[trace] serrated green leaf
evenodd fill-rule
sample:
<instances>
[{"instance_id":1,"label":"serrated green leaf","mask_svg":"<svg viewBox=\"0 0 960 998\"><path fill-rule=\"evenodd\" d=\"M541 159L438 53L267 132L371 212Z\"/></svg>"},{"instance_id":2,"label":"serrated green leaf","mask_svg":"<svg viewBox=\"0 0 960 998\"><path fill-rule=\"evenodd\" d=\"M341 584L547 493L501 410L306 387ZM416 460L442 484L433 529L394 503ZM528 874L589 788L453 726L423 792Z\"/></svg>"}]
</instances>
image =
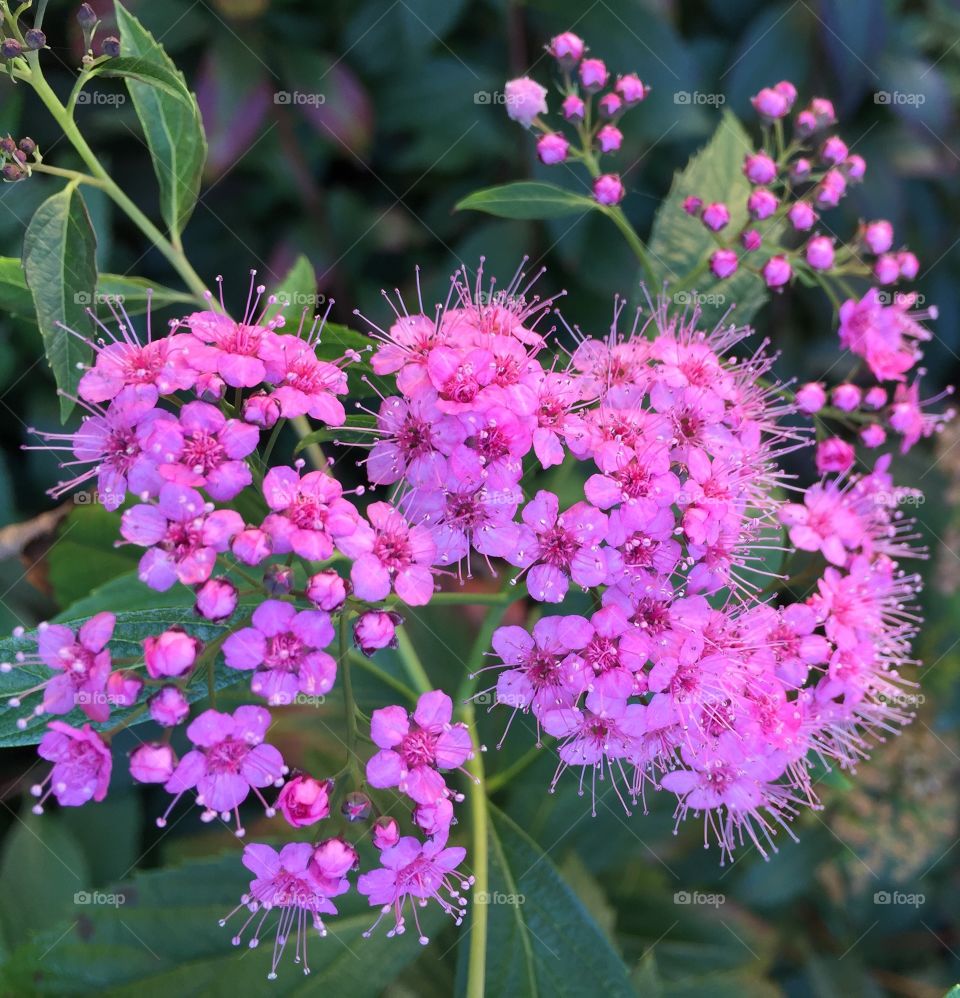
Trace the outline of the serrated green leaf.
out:
<instances>
[{"instance_id":1,"label":"serrated green leaf","mask_svg":"<svg viewBox=\"0 0 960 998\"><path fill-rule=\"evenodd\" d=\"M147 83L128 77L125 81L144 132L151 155L160 190L161 213L173 238L178 239L196 204L206 153L206 142L199 109L194 95L188 91L184 78L159 43L121 3L117 2L115 7L121 42L121 56L152 65L160 72L174 75L189 100L157 88L153 82Z\"/></svg>"},{"instance_id":2,"label":"serrated green leaf","mask_svg":"<svg viewBox=\"0 0 960 998\"><path fill-rule=\"evenodd\" d=\"M115 906L103 904L78 907L76 919L57 925L16 951L0 972L1 991L12 994L90 994L147 998L193 994L221 998L261 992L275 996L339 994L373 998L405 967L423 953L414 930L389 939L383 925L367 940L362 937L378 915L355 890L336 901L341 914L324 918L329 934L323 939L310 927L307 939L307 958L311 973L305 979L302 967L294 962L295 933L291 936L273 982L265 980L272 963L276 913L266 920L259 948L231 947L231 938L250 914L242 908L226 926L219 925L249 885L251 874L242 866L240 848L219 858L189 861L178 867L137 873L130 883L109 888L111 894L124 900ZM437 905L417 912L423 930L431 935L443 918ZM244 940L250 939L261 916L245 931Z\"/></svg>"},{"instance_id":3,"label":"serrated green leaf","mask_svg":"<svg viewBox=\"0 0 960 998\"><path fill-rule=\"evenodd\" d=\"M32 296L47 359L61 392L74 395L81 376L79 365L89 361L90 349L63 326L81 333L89 328L89 319L85 310L93 304L97 281L95 256L96 238L82 195L76 187L69 186L39 205L27 229L23 249L23 272ZM75 403L61 394L61 418L65 420Z\"/></svg>"},{"instance_id":4,"label":"serrated green leaf","mask_svg":"<svg viewBox=\"0 0 960 998\"><path fill-rule=\"evenodd\" d=\"M477 210L500 217L518 219L545 219L580 213L598 208L597 203L591 199L551 184L533 181L522 181L505 185L478 190L459 201L455 206L455 210Z\"/></svg>"},{"instance_id":5,"label":"serrated green leaf","mask_svg":"<svg viewBox=\"0 0 960 998\"><path fill-rule=\"evenodd\" d=\"M682 206L688 196L699 196L704 202L721 201L728 205L731 216L728 231L739 231L748 220L746 204L751 188L742 171L744 156L753 150L753 143L733 113L725 112L713 138L675 176L669 193L655 215L649 247L658 285L665 282L682 297L676 303L681 306L697 301L709 321L718 318L736 303L735 322L748 322L769 296L763 280L743 265L732 278L719 282L706 267L706 260L717 246L712 234L700 221L687 215ZM750 266L761 264L771 255L770 247L751 253ZM698 277L689 278L696 270Z\"/></svg>"},{"instance_id":6,"label":"serrated green leaf","mask_svg":"<svg viewBox=\"0 0 960 998\"><path fill-rule=\"evenodd\" d=\"M516 996L543 996L560 994L574 998L600 994L614 998L633 998L627 967L548 857L512 819L491 805L491 818L488 825L490 872L488 891L488 927L486 978L492 993ZM470 946L461 943L461 961L466 961Z\"/></svg>"}]
</instances>

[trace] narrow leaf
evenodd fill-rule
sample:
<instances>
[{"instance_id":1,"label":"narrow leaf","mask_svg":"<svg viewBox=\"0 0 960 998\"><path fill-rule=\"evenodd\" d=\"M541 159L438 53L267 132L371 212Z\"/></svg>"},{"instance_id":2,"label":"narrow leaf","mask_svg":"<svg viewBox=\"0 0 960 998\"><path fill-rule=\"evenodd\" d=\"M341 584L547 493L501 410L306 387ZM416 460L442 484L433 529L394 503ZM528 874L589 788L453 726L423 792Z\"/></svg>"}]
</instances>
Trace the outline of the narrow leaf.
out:
<instances>
[{"instance_id":1,"label":"narrow leaf","mask_svg":"<svg viewBox=\"0 0 960 998\"><path fill-rule=\"evenodd\" d=\"M548 219L595 209L599 206L590 198L547 183L527 181L522 181L501 186L483 189L469 195L457 203L456 210L475 210L501 217L517 219Z\"/></svg>"}]
</instances>

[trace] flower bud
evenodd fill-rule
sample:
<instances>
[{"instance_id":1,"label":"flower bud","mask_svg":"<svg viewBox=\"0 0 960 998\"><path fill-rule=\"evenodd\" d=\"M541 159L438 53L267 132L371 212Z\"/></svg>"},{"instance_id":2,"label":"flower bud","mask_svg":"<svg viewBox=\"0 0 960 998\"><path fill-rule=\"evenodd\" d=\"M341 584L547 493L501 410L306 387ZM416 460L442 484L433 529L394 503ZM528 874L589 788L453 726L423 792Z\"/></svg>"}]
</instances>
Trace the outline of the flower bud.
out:
<instances>
[{"instance_id":1,"label":"flower bud","mask_svg":"<svg viewBox=\"0 0 960 998\"><path fill-rule=\"evenodd\" d=\"M775 195L766 188L758 188L749 195L747 202L748 211L752 218L762 220L772 216L777 209L779 203Z\"/></svg>"},{"instance_id":2,"label":"flower bud","mask_svg":"<svg viewBox=\"0 0 960 998\"><path fill-rule=\"evenodd\" d=\"M37 147L35 141L29 137L25 137L19 140L18 146L19 150L26 156L32 156L36 151Z\"/></svg>"},{"instance_id":3,"label":"flower bud","mask_svg":"<svg viewBox=\"0 0 960 998\"><path fill-rule=\"evenodd\" d=\"M834 243L832 238L825 236L817 236L809 241L805 249L805 260L812 269L820 271L828 270L833 266L835 257Z\"/></svg>"},{"instance_id":4,"label":"flower bud","mask_svg":"<svg viewBox=\"0 0 960 998\"><path fill-rule=\"evenodd\" d=\"M864 445L870 448L874 448L882 446L886 442L887 434L883 427L877 423L872 423L862 428L860 432L860 438Z\"/></svg>"},{"instance_id":5,"label":"flower bud","mask_svg":"<svg viewBox=\"0 0 960 998\"><path fill-rule=\"evenodd\" d=\"M234 536L231 546L232 554L243 564L250 566L257 566L272 554L273 548L272 540L269 534L257 527L249 527Z\"/></svg>"},{"instance_id":6,"label":"flower bud","mask_svg":"<svg viewBox=\"0 0 960 998\"><path fill-rule=\"evenodd\" d=\"M597 102L602 115L608 118L613 118L623 109L623 103L620 97L616 93L608 92Z\"/></svg>"},{"instance_id":7,"label":"flower bud","mask_svg":"<svg viewBox=\"0 0 960 998\"><path fill-rule=\"evenodd\" d=\"M855 452L852 445L838 437L831 437L820 442L817 447L815 459L818 472L822 474L847 471L852 466L855 460Z\"/></svg>"},{"instance_id":8,"label":"flower bud","mask_svg":"<svg viewBox=\"0 0 960 998\"><path fill-rule=\"evenodd\" d=\"M249 397L243 403L243 417L245 421L266 429L272 428L280 418L281 408L279 401L264 392L260 392Z\"/></svg>"},{"instance_id":9,"label":"flower bud","mask_svg":"<svg viewBox=\"0 0 960 998\"><path fill-rule=\"evenodd\" d=\"M435 803L418 805L413 812L413 822L430 837L445 834L449 829L454 820L453 805L449 798L441 797Z\"/></svg>"},{"instance_id":10,"label":"flower bud","mask_svg":"<svg viewBox=\"0 0 960 998\"><path fill-rule=\"evenodd\" d=\"M46 37L44 32L37 28L29 28L24 35L24 39L28 50L35 51L42 49L46 46Z\"/></svg>"},{"instance_id":11,"label":"flower bud","mask_svg":"<svg viewBox=\"0 0 960 998\"><path fill-rule=\"evenodd\" d=\"M796 201L790 208L787 213L788 218L793 226L798 231L807 231L813 226L817 218L817 214L811 205L804 201Z\"/></svg>"},{"instance_id":12,"label":"flower bud","mask_svg":"<svg viewBox=\"0 0 960 998\"><path fill-rule=\"evenodd\" d=\"M3 166L2 171L3 179L10 182L14 182L22 180L27 176L26 170L16 162L8 162Z\"/></svg>"},{"instance_id":13,"label":"flower bud","mask_svg":"<svg viewBox=\"0 0 960 998\"><path fill-rule=\"evenodd\" d=\"M196 590L195 612L206 619L214 621L224 619L232 615L237 606L238 598L236 587L230 582L223 578L211 578Z\"/></svg>"},{"instance_id":14,"label":"flower bud","mask_svg":"<svg viewBox=\"0 0 960 998\"><path fill-rule=\"evenodd\" d=\"M866 163L862 156L854 154L848 157L843 165L844 170L848 178L854 182L862 180L866 170Z\"/></svg>"},{"instance_id":15,"label":"flower bud","mask_svg":"<svg viewBox=\"0 0 960 998\"><path fill-rule=\"evenodd\" d=\"M528 77L522 77L508 82L505 87L505 100L508 117L526 127L530 127L533 121L538 115L547 113L546 89Z\"/></svg>"},{"instance_id":16,"label":"flower bud","mask_svg":"<svg viewBox=\"0 0 960 998\"><path fill-rule=\"evenodd\" d=\"M372 840L377 849L381 850L394 846L399 841L400 835L399 825L394 818L387 816L382 816L374 822L372 830Z\"/></svg>"},{"instance_id":17,"label":"flower bud","mask_svg":"<svg viewBox=\"0 0 960 998\"><path fill-rule=\"evenodd\" d=\"M76 16L77 22L85 31L94 27L98 22L98 18L96 13L89 3L83 3L80 8Z\"/></svg>"},{"instance_id":18,"label":"flower bud","mask_svg":"<svg viewBox=\"0 0 960 998\"><path fill-rule=\"evenodd\" d=\"M369 656L376 651L389 646L395 648L396 640L396 626L401 622L401 618L395 613L383 611L368 611L359 615L353 626L353 635L356 646L364 654Z\"/></svg>"},{"instance_id":19,"label":"flower bud","mask_svg":"<svg viewBox=\"0 0 960 998\"><path fill-rule=\"evenodd\" d=\"M133 779L141 783L165 783L170 779L177 764L177 759L174 750L167 744L156 742L142 744L132 751L129 758L129 770Z\"/></svg>"},{"instance_id":20,"label":"flower bud","mask_svg":"<svg viewBox=\"0 0 960 998\"><path fill-rule=\"evenodd\" d=\"M562 162L567 158L569 147L569 141L560 133L548 133L541 136L537 142L537 152L541 162L547 165L554 165Z\"/></svg>"},{"instance_id":21,"label":"flower bud","mask_svg":"<svg viewBox=\"0 0 960 998\"><path fill-rule=\"evenodd\" d=\"M713 231L718 231L724 228L730 222L730 215L729 210L725 204L721 202L714 202L705 206L701 217L705 226Z\"/></svg>"},{"instance_id":22,"label":"flower bud","mask_svg":"<svg viewBox=\"0 0 960 998\"><path fill-rule=\"evenodd\" d=\"M834 166L838 165L845 161L848 155L848 146L837 136L830 136L824 143L820 151L820 156L823 161L829 165Z\"/></svg>"},{"instance_id":23,"label":"flower bud","mask_svg":"<svg viewBox=\"0 0 960 998\"><path fill-rule=\"evenodd\" d=\"M868 408L875 410L882 408L887 404L888 400L887 392L882 386L876 385L867 390L864 396L864 405Z\"/></svg>"},{"instance_id":24,"label":"flower bud","mask_svg":"<svg viewBox=\"0 0 960 998\"><path fill-rule=\"evenodd\" d=\"M618 204L625 196L626 191L618 174L605 174L596 178L593 184L594 199L600 204L610 206Z\"/></svg>"},{"instance_id":25,"label":"flower bud","mask_svg":"<svg viewBox=\"0 0 960 998\"><path fill-rule=\"evenodd\" d=\"M703 206L702 198L694 196L688 196L683 200L682 207L684 212L693 217L697 217L700 213Z\"/></svg>"},{"instance_id":26,"label":"flower bud","mask_svg":"<svg viewBox=\"0 0 960 998\"><path fill-rule=\"evenodd\" d=\"M709 263L711 272L719 279L724 279L730 277L737 271L738 265L738 258L736 252L731 249L718 249L711 255Z\"/></svg>"},{"instance_id":27,"label":"flower bud","mask_svg":"<svg viewBox=\"0 0 960 998\"><path fill-rule=\"evenodd\" d=\"M6 156L13 156L17 149L17 145L14 139L9 136L7 136L0 139L0 153Z\"/></svg>"},{"instance_id":28,"label":"flower bud","mask_svg":"<svg viewBox=\"0 0 960 998\"><path fill-rule=\"evenodd\" d=\"M862 234L863 242L871 253L878 255L888 251L892 247L894 233L892 224L886 220L878 220L867 224L863 227Z\"/></svg>"},{"instance_id":29,"label":"flower bud","mask_svg":"<svg viewBox=\"0 0 960 998\"><path fill-rule=\"evenodd\" d=\"M914 253L907 251L902 251L896 254L896 258L899 268L899 273L901 278L907 280L914 280L918 274L919 268L919 261Z\"/></svg>"},{"instance_id":30,"label":"flower bud","mask_svg":"<svg viewBox=\"0 0 960 998\"><path fill-rule=\"evenodd\" d=\"M580 37L573 33L568 31L555 36L551 41L548 47L550 53L564 68L572 68L583 56L585 49L585 43Z\"/></svg>"},{"instance_id":31,"label":"flower bud","mask_svg":"<svg viewBox=\"0 0 960 998\"><path fill-rule=\"evenodd\" d=\"M811 415L821 410L826 403L827 399L826 391L820 383L810 382L800 387L795 394L795 398L798 409L805 414Z\"/></svg>"},{"instance_id":32,"label":"flower bud","mask_svg":"<svg viewBox=\"0 0 960 998\"><path fill-rule=\"evenodd\" d=\"M846 191L846 180L842 173L835 169L830 169L823 178L817 188L815 198L818 205L825 207L836 207Z\"/></svg>"},{"instance_id":33,"label":"flower bud","mask_svg":"<svg viewBox=\"0 0 960 998\"><path fill-rule=\"evenodd\" d=\"M762 152L745 156L743 173L751 183L765 185L771 183L777 175L777 167L775 161L769 156Z\"/></svg>"},{"instance_id":34,"label":"flower bud","mask_svg":"<svg viewBox=\"0 0 960 998\"><path fill-rule=\"evenodd\" d=\"M607 84L608 72L603 60L594 58L582 60L579 67L579 74L581 82L588 92L597 92Z\"/></svg>"},{"instance_id":35,"label":"flower bud","mask_svg":"<svg viewBox=\"0 0 960 998\"><path fill-rule=\"evenodd\" d=\"M329 569L315 574L308 579L306 590L306 596L318 609L328 612L334 612L342 608L348 596L348 584L335 570Z\"/></svg>"},{"instance_id":36,"label":"flower bud","mask_svg":"<svg viewBox=\"0 0 960 998\"><path fill-rule=\"evenodd\" d=\"M649 93L649 89L636 74L626 74L618 78L614 88L626 105L632 105L643 101Z\"/></svg>"},{"instance_id":37,"label":"flower bud","mask_svg":"<svg viewBox=\"0 0 960 998\"><path fill-rule=\"evenodd\" d=\"M602 127L597 134L597 141L602 153L609 153L614 152L620 149L623 137L622 133L618 128L611 124L607 124Z\"/></svg>"},{"instance_id":38,"label":"flower bud","mask_svg":"<svg viewBox=\"0 0 960 998\"><path fill-rule=\"evenodd\" d=\"M149 699L149 714L154 721L164 727L170 727L180 724L189 714L189 704L184 694L176 686L165 686Z\"/></svg>"},{"instance_id":39,"label":"flower bud","mask_svg":"<svg viewBox=\"0 0 960 998\"><path fill-rule=\"evenodd\" d=\"M835 387L831 394L831 399L834 406L844 412L851 412L855 410L860 406L862 399L862 390L857 386L850 383L844 383Z\"/></svg>"},{"instance_id":40,"label":"flower bud","mask_svg":"<svg viewBox=\"0 0 960 998\"><path fill-rule=\"evenodd\" d=\"M349 843L339 837L334 837L318 843L309 864L309 870L323 880L338 880L350 871L357 868L359 861L357 850Z\"/></svg>"},{"instance_id":41,"label":"flower bud","mask_svg":"<svg viewBox=\"0 0 960 998\"><path fill-rule=\"evenodd\" d=\"M900 267L895 255L887 253L883 253L875 260L873 268L873 273L877 281L883 285L887 285L895 283L899 280L900 274Z\"/></svg>"},{"instance_id":42,"label":"flower bud","mask_svg":"<svg viewBox=\"0 0 960 998\"><path fill-rule=\"evenodd\" d=\"M562 106L562 112L566 120L571 121L581 121L584 119L585 107L583 100L578 95L570 94L564 100Z\"/></svg>"},{"instance_id":43,"label":"flower bud","mask_svg":"<svg viewBox=\"0 0 960 998\"><path fill-rule=\"evenodd\" d=\"M173 678L186 674L193 666L202 647L200 640L189 635L181 628L173 627L157 636L149 636L143 641L144 657L148 674L153 678Z\"/></svg>"},{"instance_id":44,"label":"flower bud","mask_svg":"<svg viewBox=\"0 0 960 998\"><path fill-rule=\"evenodd\" d=\"M774 88L764 88L751 98L751 103L759 115L764 118L770 120L782 118L789 112L791 103L783 93L779 92Z\"/></svg>"},{"instance_id":45,"label":"flower bud","mask_svg":"<svg viewBox=\"0 0 960 998\"><path fill-rule=\"evenodd\" d=\"M304 827L312 825L329 816L330 808L329 796L333 788L333 782L329 780L318 781L306 775L300 774L289 780L283 787L278 796L276 805L288 823L293 827Z\"/></svg>"},{"instance_id":46,"label":"flower bud","mask_svg":"<svg viewBox=\"0 0 960 998\"><path fill-rule=\"evenodd\" d=\"M741 243L746 251L750 252L758 250L762 244L762 238L760 233L755 228L742 233L741 238Z\"/></svg>"},{"instance_id":47,"label":"flower bud","mask_svg":"<svg viewBox=\"0 0 960 998\"><path fill-rule=\"evenodd\" d=\"M107 680L106 689L108 700L112 705L123 707L130 707L136 703L144 684L142 679L133 671L119 670L111 673Z\"/></svg>"},{"instance_id":48,"label":"flower bud","mask_svg":"<svg viewBox=\"0 0 960 998\"><path fill-rule=\"evenodd\" d=\"M355 791L347 794L341 805L341 813L348 822L357 822L364 821L370 816L372 805L370 798L362 792Z\"/></svg>"},{"instance_id":49,"label":"flower bud","mask_svg":"<svg viewBox=\"0 0 960 998\"><path fill-rule=\"evenodd\" d=\"M0 41L0 56L6 59L14 59L22 54L23 47L19 41L13 38L5 38Z\"/></svg>"},{"instance_id":50,"label":"flower bud","mask_svg":"<svg viewBox=\"0 0 960 998\"><path fill-rule=\"evenodd\" d=\"M797 181L802 181L808 177L812 169L812 163L806 158L801 157L794 161L790 169L791 178Z\"/></svg>"},{"instance_id":51,"label":"flower bud","mask_svg":"<svg viewBox=\"0 0 960 998\"><path fill-rule=\"evenodd\" d=\"M268 593L275 596L286 595L292 591L294 583L294 573L291 566L275 564L267 567L263 579L264 586Z\"/></svg>"},{"instance_id":52,"label":"flower bud","mask_svg":"<svg viewBox=\"0 0 960 998\"><path fill-rule=\"evenodd\" d=\"M108 57L113 58L119 57L120 53L120 40L114 36L109 36L103 40L101 47L102 54Z\"/></svg>"},{"instance_id":53,"label":"flower bud","mask_svg":"<svg viewBox=\"0 0 960 998\"><path fill-rule=\"evenodd\" d=\"M770 258L762 269L762 277L769 288L781 288L789 282L792 276L792 266L785 256L779 255Z\"/></svg>"}]
</instances>

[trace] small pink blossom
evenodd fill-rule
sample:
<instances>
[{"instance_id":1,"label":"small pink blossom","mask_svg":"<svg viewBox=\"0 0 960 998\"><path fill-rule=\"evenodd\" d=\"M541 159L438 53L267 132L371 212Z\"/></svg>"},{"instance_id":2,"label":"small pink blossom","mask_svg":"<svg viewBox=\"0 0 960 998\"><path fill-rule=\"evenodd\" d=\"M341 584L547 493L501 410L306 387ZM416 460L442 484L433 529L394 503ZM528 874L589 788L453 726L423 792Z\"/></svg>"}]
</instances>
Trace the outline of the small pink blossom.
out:
<instances>
[{"instance_id":1,"label":"small pink blossom","mask_svg":"<svg viewBox=\"0 0 960 998\"><path fill-rule=\"evenodd\" d=\"M61 806L79 806L91 800L100 801L106 796L112 768L112 759L110 751L98 734L86 723L81 730L60 721L50 721L38 747L40 757L53 763L51 771L44 781L31 787L31 794L40 799L33 807L33 813L42 814L44 803L52 793Z\"/></svg>"}]
</instances>

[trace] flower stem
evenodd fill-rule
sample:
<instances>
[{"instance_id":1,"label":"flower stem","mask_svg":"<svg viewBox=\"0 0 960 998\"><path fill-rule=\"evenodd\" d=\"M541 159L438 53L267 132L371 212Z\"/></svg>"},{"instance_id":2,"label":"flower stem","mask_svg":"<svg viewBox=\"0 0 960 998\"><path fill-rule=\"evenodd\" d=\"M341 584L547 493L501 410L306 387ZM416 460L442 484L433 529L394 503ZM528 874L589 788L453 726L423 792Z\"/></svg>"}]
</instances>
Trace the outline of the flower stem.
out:
<instances>
[{"instance_id":1,"label":"flower stem","mask_svg":"<svg viewBox=\"0 0 960 998\"><path fill-rule=\"evenodd\" d=\"M359 765L359 758L356 751L356 744L358 735L357 720L357 706L354 698L350 662L349 640L350 630L350 616L345 608L340 615L338 631L338 670L342 678L344 698L344 710L347 734L348 767L358 788L362 783L363 778Z\"/></svg>"},{"instance_id":2,"label":"flower stem","mask_svg":"<svg viewBox=\"0 0 960 998\"><path fill-rule=\"evenodd\" d=\"M468 964L467 998L484 998L488 917L489 905L477 903L477 898L488 892L489 876L488 831L489 817L482 751L477 738L474 704L472 700L463 706L462 716L470 731L473 747L473 758L467 761L466 768L473 778L469 789L471 807L472 861L474 884Z\"/></svg>"},{"instance_id":3,"label":"flower stem","mask_svg":"<svg viewBox=\"0 0 960 998\"><path fill-rule=\"evenodd\" d=\"M398 652L405 669L416 691L422 694L432 690L432 684L413 645L404 626L397 629Z\"/></svg>"}]
</instances>

